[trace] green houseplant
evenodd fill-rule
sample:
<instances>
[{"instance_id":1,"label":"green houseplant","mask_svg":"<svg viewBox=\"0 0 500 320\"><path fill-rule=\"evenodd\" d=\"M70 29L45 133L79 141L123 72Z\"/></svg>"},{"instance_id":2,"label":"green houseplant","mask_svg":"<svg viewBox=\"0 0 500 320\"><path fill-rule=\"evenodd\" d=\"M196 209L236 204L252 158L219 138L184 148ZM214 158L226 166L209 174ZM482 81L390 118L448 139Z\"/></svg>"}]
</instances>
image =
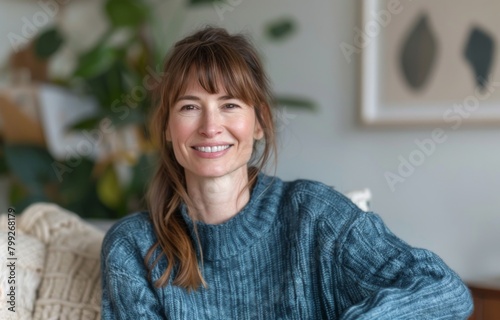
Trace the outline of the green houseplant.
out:
<instances>
[{"instance_id":1,"label":"green houseplant","mask_svg":"<svg viewBox=\"0 0 500 320\"><path fill-rule=\"evenodd\" d=\"M38 201L54 202L85 217L94 218L118 218L130 212L144 208L143 198L146 186L152 171L155 152L148 142L146 122L151 107L150 92L155 86L153 81L159 81L161 60L163 55L155 45L151 35L154 27L153 8L145 2L137 0L106 0L103 8L110 27L90 49L79 54L76 67L68 78L55 80L58 84L93 97L98 104L98 112L72 125L68 130L95 130L105 120L109 122L117 133L133 126L142 138L139 149L135 153L123 152L112 153L104 159L97 160L82 156L77 159L67 159L57 162L45 148L23 145L3 145L3 169L14 177L9 200L19 208L18 212L31 203ZM44 59L49 59L66 43L63 34L56 26L39 34L35 41L35 54ZM295 31L296 27L292 19L283 18L271 23L265 27L266 35L273 41L284 40ZM277 96L275 100L279 104L294 108L311 110L315 107L309 100L290 96ZM218 1L209 0L187 1L186 6L215 5ZM129 173L126 181L120 179L118 166L125 164Z\"/></svg>"}]
</instances>

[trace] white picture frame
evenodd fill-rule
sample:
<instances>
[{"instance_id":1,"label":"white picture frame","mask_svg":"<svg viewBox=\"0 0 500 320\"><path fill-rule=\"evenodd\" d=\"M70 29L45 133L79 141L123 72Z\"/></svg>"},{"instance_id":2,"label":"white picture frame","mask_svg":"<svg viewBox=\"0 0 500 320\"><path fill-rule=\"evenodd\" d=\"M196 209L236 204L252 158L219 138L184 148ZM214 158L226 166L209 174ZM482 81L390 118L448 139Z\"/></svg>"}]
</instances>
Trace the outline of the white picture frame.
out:
<instances>
[{"instance_id":1,"label":"white picture frame","mask_svg":"<svg viewBox=\"0 0 500 320\"><path fill-rule=\"evenodd\" d=\"M500 20L498 16L500 5L499 1L479 0L474 1L466 0L361 0L362 19L360 28L356 28L353 46L361 51L361 81L360 116L362 124L370 126L385 125L400 126L428 124L449 126L455 130L463 124L476 123L500 124ZM412 88L405 81L401 66L401 52L408 35L422 16L426 17L436 43L436 53L431 71L425 84L418 89ZM474 69L464 56L464 51L471 38L471 31L475 28L486 31L494 41L494 52L487 85L482 88L478 88Z\"/></svg>"}]
</instances>

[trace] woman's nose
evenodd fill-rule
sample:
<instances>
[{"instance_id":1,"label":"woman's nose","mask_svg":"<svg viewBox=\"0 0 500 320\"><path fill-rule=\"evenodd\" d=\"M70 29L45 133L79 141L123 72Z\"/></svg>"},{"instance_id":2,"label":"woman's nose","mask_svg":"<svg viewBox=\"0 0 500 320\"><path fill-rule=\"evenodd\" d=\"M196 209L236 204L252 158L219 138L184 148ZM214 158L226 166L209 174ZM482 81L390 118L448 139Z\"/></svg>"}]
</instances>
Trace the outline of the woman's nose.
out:
<instances>
[{"instance_id":1,"label":"woman's nose","mask_svg":"<svg viewBox=\"0 0 500 320\"><path fill-rule=\"evenodd\" d=\"M204 112L202 117L200 121L199 132L202 135L211 138L222 132L223 129L221 117L216 112L208 110Z\"/></svg>"}]
</instances>

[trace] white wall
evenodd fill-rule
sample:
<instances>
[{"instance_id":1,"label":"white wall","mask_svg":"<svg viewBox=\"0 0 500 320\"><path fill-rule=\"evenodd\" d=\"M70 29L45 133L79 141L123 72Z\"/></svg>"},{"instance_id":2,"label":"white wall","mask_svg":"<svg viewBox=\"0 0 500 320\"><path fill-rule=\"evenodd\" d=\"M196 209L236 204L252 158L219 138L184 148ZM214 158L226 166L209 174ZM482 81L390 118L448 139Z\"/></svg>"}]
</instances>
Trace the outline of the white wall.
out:
<instances>
[{"instance_id":1,"label":"white wall","mask_svg":"<svg viewBox=\"0 0 500 320\"><path fill-rule=\"evenodd\" d=\"M406 158L416 147L414 140L429 138L434 127L399 129L372 129L360 127L357 120L360 81L358 60L348 63L339 48L341 41L353 43L354 27L360 26L359 11L360 1L335 0L294 1L262 0L233 0L227 2L237 4L232 11L224 12L222 21L213 6L176 13L178 17L185 15L180 24L163 31L166 43L170 43L172 37L180 36L208 23L223 26L232 31L249 31L262 51L276 92L302 95L313 99L320 108L314 113L286 110L291 115L281 134L281 148L277 173L284 179L307 178L322 181L343 191L369 186L373 193L372 207L396 234L411 244L431 249L437 253L467 281L500 282L500 198L497 194L500 190L500 129L493 127L462 127L454 132L443 126L447 138L404 183L397 184L392 192L383 174L388 171L397 173L400 155ZM294 17L299 25L298 33L286 41L275 43L268 42L263 35L265 23L284 16ZM17 27L25 5L0 1L0 48L5 49L8 30ZM171 20L173 16L171 8L179 0L158 4L158 13ZM11 19L4 23L5 16Z\"/></svg>"}]
</instances>

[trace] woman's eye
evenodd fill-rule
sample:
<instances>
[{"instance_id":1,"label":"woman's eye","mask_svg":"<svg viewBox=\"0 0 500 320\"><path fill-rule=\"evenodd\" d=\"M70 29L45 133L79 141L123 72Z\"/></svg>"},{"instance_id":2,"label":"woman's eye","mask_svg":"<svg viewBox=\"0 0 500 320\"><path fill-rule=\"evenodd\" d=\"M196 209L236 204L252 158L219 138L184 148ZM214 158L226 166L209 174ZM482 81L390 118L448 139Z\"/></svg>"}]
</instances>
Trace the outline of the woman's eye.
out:
<instances>
[{"instance_id":1,"label":"woman's eye","mask_svg":"<svg viewBox=\"0 0 500 320\"><path fill-rule=\"evenodd\" d=\"M184 110L182 111L187 110L185 111L190 110L194 110L197 108L193 105L185 105L181 107L181 110Z\"/></svg>"},{"instance_id":2,"label":"woman's eye","mask_svg":"<svg viewBox=\"0 0 500 320\"><path fill-rule=\"evenodd\" d=\"M235 104L225 104L224 107L226 109L232 109L239 108L239 106Z\"/></svg>"}]
</instances>

